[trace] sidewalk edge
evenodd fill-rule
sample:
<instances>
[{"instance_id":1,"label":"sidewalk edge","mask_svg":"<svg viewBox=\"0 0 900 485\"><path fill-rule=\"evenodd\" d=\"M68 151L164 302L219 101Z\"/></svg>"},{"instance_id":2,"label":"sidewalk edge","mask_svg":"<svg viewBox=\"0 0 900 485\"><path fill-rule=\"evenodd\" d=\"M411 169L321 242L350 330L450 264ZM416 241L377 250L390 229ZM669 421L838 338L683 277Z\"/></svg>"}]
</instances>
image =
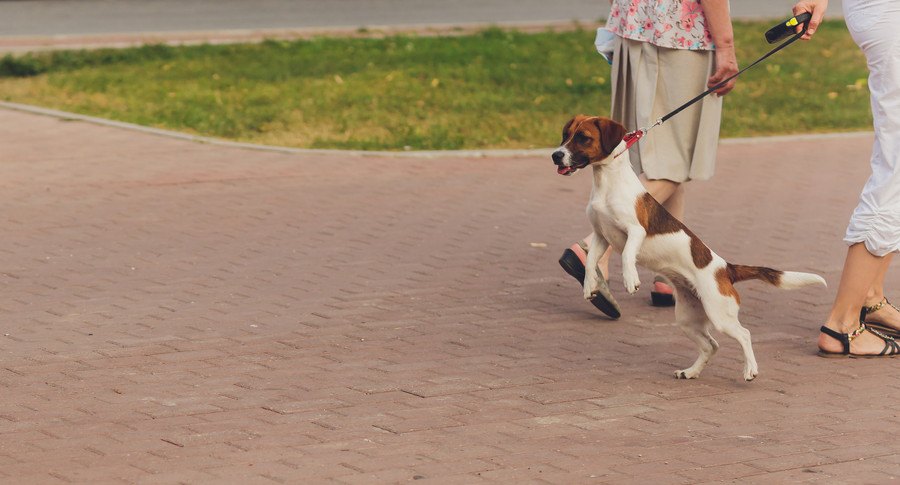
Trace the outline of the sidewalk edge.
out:
<instances>
[{"instance_id":1,"label":"sidewalk edge","mask_svg":"<svg viewBox=\"0 0 900 485\"><path fill-rule=\"evenodd\" d=\"M171 130L149 127L141 125L24 104L4 101L0 101L0 109L16 111L68 120L73 120L163 137L218 146L289 154L310 155L368 157L413 158L476 158L549 156L553 148L527 149L443 150L409 151L377 151L294 148L232 141L211 137L189 134ZM719 144L730 145L800 141L864 137L874 136L872 131L821 133L721 139Z\"/></svg>"}]
</instances>

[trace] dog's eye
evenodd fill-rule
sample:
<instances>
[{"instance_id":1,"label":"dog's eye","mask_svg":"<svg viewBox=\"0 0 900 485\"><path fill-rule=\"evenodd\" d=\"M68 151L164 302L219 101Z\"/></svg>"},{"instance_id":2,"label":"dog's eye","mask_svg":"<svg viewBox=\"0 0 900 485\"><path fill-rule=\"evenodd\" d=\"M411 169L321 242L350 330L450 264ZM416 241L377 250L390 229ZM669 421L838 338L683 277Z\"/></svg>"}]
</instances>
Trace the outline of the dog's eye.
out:
<instances>
[{"instance_id":1,"label":"dog's eye","mask_svg":"<svg viewBox=\"0 0 900 485\"><path fill-rule=\"evenodd\" d=\"M587 142L590 141L590 138L580 133L577 133L574 138L574 141L577 143L582 144Z\"/></svg>"}]
</instances>

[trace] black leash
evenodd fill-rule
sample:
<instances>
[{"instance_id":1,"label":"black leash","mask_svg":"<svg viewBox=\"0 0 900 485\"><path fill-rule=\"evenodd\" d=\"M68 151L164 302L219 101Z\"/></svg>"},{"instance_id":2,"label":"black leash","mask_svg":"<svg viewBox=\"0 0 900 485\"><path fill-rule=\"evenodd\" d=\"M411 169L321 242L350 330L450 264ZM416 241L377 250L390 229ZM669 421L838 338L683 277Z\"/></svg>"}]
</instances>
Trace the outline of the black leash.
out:
<instances>
[{"instance_id":1,"label":"black leash","mask_svg":"<svg viewBox=\"0 0 900 485\"><path fill-rule=\"evenodd\" d=\"M766 37L770 44L778 41L793 33L793 36L752 63L731 76L713 86L659 119L651 126L633 131L625 135L623 139L626 143L626 148L630 148L653 128L663 123L711 93L724 86L730 81L791 44L801 38L807 31L811 16L808 12L791 18L778 24L766 32ZM802 31L794 33L795 26L803 24Z\"/></svg>"}]
</instances>

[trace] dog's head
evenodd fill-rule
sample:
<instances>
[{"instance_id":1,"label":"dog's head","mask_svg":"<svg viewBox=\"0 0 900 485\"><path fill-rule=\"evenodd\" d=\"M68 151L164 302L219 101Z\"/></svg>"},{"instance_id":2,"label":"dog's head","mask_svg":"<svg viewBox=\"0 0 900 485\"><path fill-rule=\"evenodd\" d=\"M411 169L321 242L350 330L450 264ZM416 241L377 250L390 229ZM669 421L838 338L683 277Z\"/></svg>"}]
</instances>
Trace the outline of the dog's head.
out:
<instances>
[{"instance_id":1,"label":"dog's head","mask_svg":"<svg viewBox=\"0 0 900 485\"><path fill-rule=\"evenodd\" d=\"M557 167L557 172L562 175L570 175L576 171L589 165L606 159L621 142L626 132L622 124L606 118L577 115L568 122L563 129L561 146L552 155L553 162Z\"/></svg>"}]
</instances>

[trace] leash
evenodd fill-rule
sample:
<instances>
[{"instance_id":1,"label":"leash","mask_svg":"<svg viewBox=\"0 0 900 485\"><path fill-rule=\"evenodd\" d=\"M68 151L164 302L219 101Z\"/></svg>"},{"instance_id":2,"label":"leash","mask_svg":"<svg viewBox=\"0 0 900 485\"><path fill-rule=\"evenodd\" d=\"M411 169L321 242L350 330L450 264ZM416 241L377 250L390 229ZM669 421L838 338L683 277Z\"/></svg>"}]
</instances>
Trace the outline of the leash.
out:
<instances>
[{"instance_id":1,"label":"leash","mask_svg":"<svg viewBox=\"0 0 900 485\"><path fill-rule=\"evenodd\" d=\"M796 41L806 33L811 17L810 13L803 13L781 22L770 29L765 34L767 41L771 44L790 35L798 25L803 24L801 31L795 33L792 37L733 75L713 86L664 116L648 127L638 129L626 134L623 139L626 143L626 149L630 148L652 129L658 126L700 100L723 86L743 73Z\"/></svg>"}]
</instances>

